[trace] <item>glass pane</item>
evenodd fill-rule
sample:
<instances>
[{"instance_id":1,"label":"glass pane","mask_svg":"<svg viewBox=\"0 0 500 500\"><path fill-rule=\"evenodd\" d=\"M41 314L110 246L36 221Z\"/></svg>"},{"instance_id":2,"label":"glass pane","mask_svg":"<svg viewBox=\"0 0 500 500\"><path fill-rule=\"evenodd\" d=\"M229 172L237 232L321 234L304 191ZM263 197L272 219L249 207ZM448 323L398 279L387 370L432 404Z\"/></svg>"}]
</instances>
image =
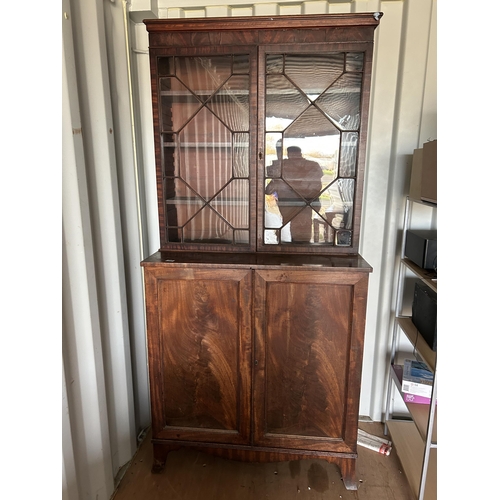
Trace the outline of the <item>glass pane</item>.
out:
<instances>
[{"instance_id":1,"label":"glass pane","mask_svg":"<svg viewBox=\"0 0 500 500\"><path fill-rule=\"evenodd\" d=\"M317 100L317 106L321 109L343 130L355 130L359 129L360 109L361 81L362 75L355 73L344 74L344 75Z\"/></svg>"},{"instance_id":2,"label":"glass pane","mask_svg":"<svg viewBox=\"0 0 500 500\"><path fill-rule=\"evenodd\" d=\"M249 133L235 133L233 136L233 173L234 177L249 177Z\"/></svg>"},{"instance_id":3,"label":"glass pane","mask_svg":"<svg viewBox=\"0 0 500 500\"><path fill-rule=\"evenodd\" d=\"M266 130L281 130L292 121L298 117L309 105L308 99L284 76L273 75L267 77L266 96Z\"/></svg>"},{"instance_id":4,"label":"glass pane","mask_svg":"<svg viewBox=\"0 0 500 500\"><path fill-rule=\"evenodd\" d=\"M159 58L158 59L158 75L161 76L173 75L175 74L174 63L174 58L172 57L161 57Z\"/></svg>"},{"instance_id":5,"label":"glass pane","mask_svg":"<svg viewBox=\"0 0 500 500\"><path fill-rule=\"evenodd\" d=\"M233 181L218 194L210 204L233 228L249 228L249 181L240 179Z\"/></svg>"},{"instance_id":6,"label":"glass pane","mask_svg":"<svg viewBox=\"0 0 500 500\"><path fill-rule=\"evenodd\" d=\"M354 179L339 179L338 182L340 195L343 203L345 215L344 220L344 227L347 229L352 229L353 212L353 208L354 192L355 183Z\"/></svg>"},{"instance_id":7,"label":"glass pane","mask_svg":"<svg viewBox=\"0 0 500 500\"><path fill-rule=\"evenodd\" d=\"M160 79L161 91L161 121L162 131L166 132L173 131L179 131L187 122L201 107L201 103L178 79L169 77Z\"/></svg>"},{"instance_id":8,"label":"glass pane","mask_svg":"<svg viewBox=\"0 0 500 500\"><path fill-rule=\"evenodd\" d=\"M178 168L179 162L178 151L178 147L176 143L177 139L177 134L165 134L162 136L163 144L163 156L162 161L164 169L164 176L178 176Z\"/></svg>"},{"instance_id":9,"label":"glass pane","mask_svg":"<svg viewBox=\"0 0 500 500\"><path fill-rule=\"evenodd\" d=\"M364 52L354 52L352 53L346 53L346 71L351 72L359 72L363 71L364 57Z\"/></svg>"},{"instance_id":10,"label":"glass pane","mask_svg":"<svg viewBox=\"0 0 500 500\"><path fill-rule=\"evenodd\" d=\"M200 57L176 57L176 75L184 84L189 89L203 101L209 98L213 93L217 89L231 76L232 56L226 56Z\"/></svg>"},{"instance_id":11,"label":"glass pane","mask_svg":"<svg viewBox=\"0 0 500 500\"><path fill-rule=\"evenodd\" d=\"M342 134L339 175L343 177L354 177L356 173L357 156L358 148L358 132L347 132Z\"/></svg>"},{"instance_id":12,"label":"glass pane","mask_svg":"<svg viewBox=\"0 0 500 500\"><path fill-rule=\"evenodd\" d=\"M183 242L215 243L220 243L233 244L233 231L229 224L217 213L209 207L205 207L192 218L183 228Z\"/></svg>"},{"instance_id":13,"label":"glass pane","mask_svg":"<svg viewBox=\"0 0 500 500\"><path fill-rule=\"evenodd\" d=\"M243 54L241 55L234 55L233 58L233 74L249 74L249 58L248 54Z\"/></svg>"},{"instance_id":14,"label":"glass pane","mask_svg":"<svg viewBox=\"0 0 500 500\"><path fill-rule=\"evenodd\" d=\"M232 178L231 132L207 108L203 108L179 135L180 139L180 148L179 152L180 162L180 175L203 199L210 199Z\"/></svg>"},{"instance_id":15,"label":"glass pane","mask_svg":"<svg viewBox=\"0 0 500 500\"><path fill-rule=\"evenodd\" d=\"M341 189L340 179L330 182L332 176L327 173L324 177L324 184L326 186L320 198L321 204L320 209L313 214L313 239L315 243L326 243L333 244L337 230L346 229L352 227L352 192L348 192L350 200L345 198L345 193L346 189Z\"/></svg>"},{"instance_id":16,"label":"glass pane","mask_svg":"<svg viewBox=\"0 0 500 500\"><path fill-rule=\"evenodd\" d=\"M264 239L266 244L278 244L282 238L280 229L282 228L283 224L281 213L277 204L277 199L275 194L265 194L265 219L264 223L265 229L265 237ZM287 242L291 241L291 237L285 241L287 241Z\"/></svg>"},{"instance_id":17,"label":"glass pane","mask_svg":"<svg viewBox=\"0 0 500 500\"><path fill-rule=\"evenodd\" d=\"M285 149L292 145L299 145L306 148L310 153L316 149L321 156L326 155L333 156L333 146L337 152L338 148L338 137L331 143L333 137L340 135L339 131L316 107L310 107L285 130L283 146Z\"/></svg>"},{"instance_id":18,"label":"glass pane","mask_svg":"<svg viewBox=\"0 0 500 500\"><path fill-rule=\"evenodd\" d=\"M283 155L283 134L279 133L267 133L266 136L265 161L266 167L266 176L269 178L281 177L281 162ZM267 179L266 183L268 183L270 179Z\"/></svg>"},{"instance_id":19,"label":"glass pane","mask_svg":"<svg viewBox=\"0 0 500 500\"><path fill-rule=\"evenodd\" d=\"M311 56L312 54L286 55L285 64L285 73L296 86L306 93L309 99L313 101L329 87L333 84L334 81L342 75L344 68L344 53L336 53L334 54L326 54Z\"/></svg>"},{"instance_id":20,"label":"glass pane","mask_svg":"<svg viewBox=\"0 0 500 500\"><path fill-rule=\"evenodd\" d=\"M267 56L266 63L266 71L268 74L273 73L277 73L282 74L284 71L284 55L280 54L272 54Z\"/></svg>"},{"instance_id":21,"label":"glass pane","mask_svg":"<svg viewBox=\"0 0 500 500\"><path fill-rule=\"evenodd\" d=\"M165 58L163 73L169 75L175 69L175 76L163 76L160 80L160 89L163 135L163 163L166 233L169 242L183 242L237 244L248 244L250 236L249 225L250 214L249 121L249 54L211 57L183 57Z\"/></svg>"},{"instance_id":22,"label":"glass pane","mask_svg":"<svg viewBox=\"0 0 500 500\"><path fill-rule=\"evenodd\" d=\"M207 103L207 105L222 122L232 131L249 131L249 77L244 75L238 75L230 78L227 83L223 85Z\"/></svg>"},{"instance_id":23,"label":"glass pane","mask_svg":"<svg viewBox=\"0 0 500 500\"><path fill-rule=\"evenodd\" d=\"M247 245L250 243L249 232L248 230L235 230L234 233L234 239L235 237L234 243L237 244L243 244Z\"/></svg>"},{"instance_id":24,"label":"glass pane","mask_svg":"<svg viewBox=\"0 0 500 500\"><path fill-rule=\"evenodd\" d=\"M320 204L319 197L322 187L323 170L317 161L306 159L302 154L301 148L295 144L286 148L286 158L283 159L281 176L270 180L266 187L266 195L272 195L278 207L282 218L281 225L285 226L289 221L292 242L310 242L312 222L313 207L317 210Z\"/></svg>"},{"instance_id":25,"label":"glass pane","mask_svg":"<svg viewBox=\"0 0 500 500\"><path fill-rule=\"evenodd\" d=\"M196 192L191 189L181 179L171 178L165 179L165 195L167 210L171 213L171 217L169 221L169 225L181 227L185 225L205 204L204 200L198 196ZM173 218L173 213L177 214L175 220Z\"/></svg>"},{"instance_id":26,"label":"glass pane","mask_svg":"<svg viewBox=\"0 0 500 500\"><path fill-rule=\"evenodd\" d=\"M352 234L353 205L359 136L358 132L363 61L363 53L338 53L332 54L278 54L266 55L266 86L265 159L266 168L265 189L264 240L266 244L309 243L343 246L351 246Z\"/></svg>"}]
</instances>

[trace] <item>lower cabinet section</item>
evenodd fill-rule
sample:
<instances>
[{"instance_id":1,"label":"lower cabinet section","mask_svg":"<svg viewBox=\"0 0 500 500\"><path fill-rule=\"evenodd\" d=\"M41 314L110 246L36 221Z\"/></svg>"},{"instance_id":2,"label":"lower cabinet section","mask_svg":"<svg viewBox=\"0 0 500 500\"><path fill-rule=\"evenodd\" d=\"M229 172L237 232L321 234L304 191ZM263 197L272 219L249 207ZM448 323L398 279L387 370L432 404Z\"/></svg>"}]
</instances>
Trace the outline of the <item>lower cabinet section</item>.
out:
<instances>
[{"instance_id":1,"label":"lower cabinet section","mask_svg":"<svg viewBox=\"0 0 500 500\"><path fill-rule=\"evenodd\" d=\"M258 461L295 460L299 458L322 458L338 464L347 488L356 489L355 461L357 454L356 443L368 276L371 269L360 257L327 259L331 265L319 268L305 264L283 265L245 262L226 264L215 259L201 259L185 262L156 255L143 262L145 276L150 380L155 470L162 470L168 451L187 446L232 459Z\"/></svg>"}]
</instances>

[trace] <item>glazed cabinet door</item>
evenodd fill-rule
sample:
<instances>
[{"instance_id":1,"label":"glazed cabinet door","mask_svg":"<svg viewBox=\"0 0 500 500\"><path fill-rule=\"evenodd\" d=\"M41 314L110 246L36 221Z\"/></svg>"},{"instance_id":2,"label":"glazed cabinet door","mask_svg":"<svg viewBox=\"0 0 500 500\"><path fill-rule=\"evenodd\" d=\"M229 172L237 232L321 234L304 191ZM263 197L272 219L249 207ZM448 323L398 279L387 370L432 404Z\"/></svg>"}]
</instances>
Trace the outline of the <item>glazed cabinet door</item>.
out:
<instances>
[{"instance_id":1,"label":"glazed cabinet door","mask_svg":"<svg viewBox=\"0 0 500 500\"><path fill-rule=\"evenodd\" d=\"M265 74L260 75L259 108L261 115L259 144L265 144L264 157L265 168L261 168L260 175L265 171L264 187L257 192L265 191L264 216L264 238L258 239L265 251L308 251L314 253L354 253L358 245L362 190L363 155L359 155L366 141L366 123L371 61L371 44L318 44L310 43L296 47L269 45L260 47L260 67Z\"/></svg>"},{"instance_id":2,"label":"glazed cabinet door","mask_svg":"<svg viewBox=\"0 0 500 500\"><path fill-rule=\"evenodd\" d=\"M356 453L357 428L365 314L368 277L364 272L333 272L286 270L259 271L255 278L255 373L254 396L255 444L268 447L350 453Z\"/></svg>"},{"instance_id":3,"label":"glazed cabinet door","mask_svg":"<svg viewBox=\"0 0 500 500\"><path fill-rule=\"evenodd\" d=\"M183 52L173 47L159 50L151 59L153 108L154 112L159 204L160 238L162 248L184 248L210 250L233 249L237 251L248 251L254 247L254 234L250 222L255 218L252 200L255 196L255 167L251 166L252 137L251 130L255 129L256 111L255 70L256 66L255 47L221 47L217 44L211 44L210 51L193 46Z\"/></svg>"},{"instance_id":4,"label":"glazed cabinet door","mask_svg":"<svg viewBox=\"0 0 500 500\"><path fill-rule=\"evenodd\" d=\"M153 432L153 439L169 439L217 443L248 444L250 437L251 337L251 270L219 269L207 270L158 266L145 269L147 304L148 340Z\"/></svg>"}]
</instances>

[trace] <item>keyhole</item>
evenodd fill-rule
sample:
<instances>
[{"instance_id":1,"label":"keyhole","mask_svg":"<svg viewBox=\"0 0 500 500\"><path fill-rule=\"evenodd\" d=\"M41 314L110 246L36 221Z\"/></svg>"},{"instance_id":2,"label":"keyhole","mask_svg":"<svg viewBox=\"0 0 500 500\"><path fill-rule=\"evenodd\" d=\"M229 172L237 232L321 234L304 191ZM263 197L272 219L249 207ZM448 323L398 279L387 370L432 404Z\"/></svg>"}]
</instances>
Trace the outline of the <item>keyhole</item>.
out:
<instances>
[{"instance_id":1,"label":"keyhole","mask_svg":"<svg viewBox=\"0 0 500 500\"><path fill-rule=\"evenodd\" d=\"M260 150L258 157L259 155L259 160L262 160L263 158L263 154Z\"/></svg>"}]
</instances>

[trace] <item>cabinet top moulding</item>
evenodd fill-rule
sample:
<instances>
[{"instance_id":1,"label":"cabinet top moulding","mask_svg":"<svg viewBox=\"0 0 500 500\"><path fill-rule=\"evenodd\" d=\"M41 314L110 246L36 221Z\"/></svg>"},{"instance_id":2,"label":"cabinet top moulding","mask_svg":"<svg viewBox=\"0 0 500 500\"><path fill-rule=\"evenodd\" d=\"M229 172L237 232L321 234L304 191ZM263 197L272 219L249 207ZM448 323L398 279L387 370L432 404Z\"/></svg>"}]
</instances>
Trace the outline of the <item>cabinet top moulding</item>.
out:
<instances>
[{"instance_id":1,"label":"cabinet top moulding","mask_svg":"<svg viewBox=\"0 0 500 500\"><path fill-rule=\"evenodd\" d=\"M306 255L283 254L247 253L240 254L236 253L212 252L194 252L176 251L162 252L158 251L142 262L143 266L167 265L196 267L198 265L205 268L209 266L218 266L251 267L256 269L260 267L268 269L306 268L319 270L323 272L330 270L350 272L363 272L370 273L374 270L360 255L350 256L316 255L312 254Z\"/></svg>"},{"instance_id":2,"label":"cabinet top moulding","mask_svg":"<svg viewBox=\"0 0 500 500\"><path fill-rule=\"evenodd\" d=\"M339 14L305 15L256 16L224 17L196 18L184 19L144 19L143 21L149 32L176 31L231 30L254 29L275 29L336 27L377 26L383 14L381 11L371 13L361 13L353 14L349 13Z\"/></svg>"}]
</instances>

